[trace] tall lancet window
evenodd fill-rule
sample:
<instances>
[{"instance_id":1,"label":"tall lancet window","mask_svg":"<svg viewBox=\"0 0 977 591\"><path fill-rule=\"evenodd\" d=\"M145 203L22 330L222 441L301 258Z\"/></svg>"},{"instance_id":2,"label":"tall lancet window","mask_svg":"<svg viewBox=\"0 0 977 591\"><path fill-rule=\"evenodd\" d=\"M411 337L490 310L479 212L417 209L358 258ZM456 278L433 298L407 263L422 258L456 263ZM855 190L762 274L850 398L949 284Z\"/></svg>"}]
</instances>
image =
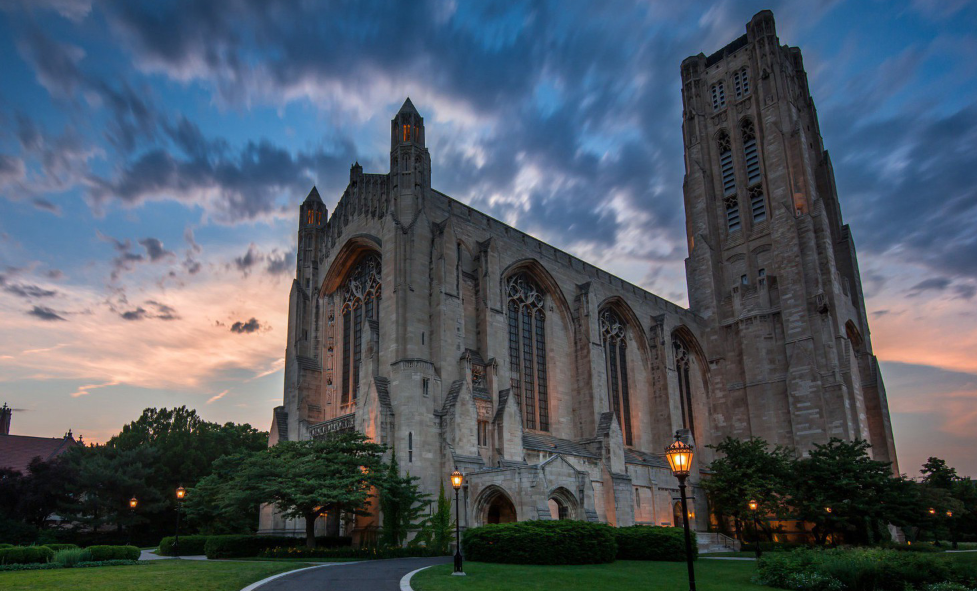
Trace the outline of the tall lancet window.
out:
<instances>
[{"instance_id":1,"label":"tall lancet window","mask_svg":"<svg viewBox=\"0 0 977 591\"><path fill-rule=\"evenodd\" d=\"M761 176L755 127L751 120L747 119L742 122L742 134L747 177L747 182L752 218L755 223L766 219L765 201L761 181Z\"/></svg>"},{"instance_id":2,"label":"tall lancet window","mask_svg":"<svg viewBox=\"0 0 977 591\"><path fill-rule=\"evenodd\" d=\"M722 179L724 205L726 213L728 230L731 232L739 230L741 225L739 208L733 162L730 137L726 130L722 130L718 137L718 148Z\"/></svg>"},{"instance_id":3,"label":"tall lancet window","mask_svg":"<svg viewBox=\"0 0 977 591\"><path fill-rule=\"evenodd\" d=\"M364 333L369 334L369 320L378 320L381 291L381 261L377 255L371 253L362 258L353 269L342 289L343 304L342 309L342 374L341 403L345 405L356 401L358 392Z\"/></svg>"},{"instance_id":4,"label":"tall lancet window","mask_svg":"<svg viewBox=\"0 0 977 591\"><path fill-rule=\"evenodd\" d=\"M599 321L605 357L609 396L612 410L615 414L623 431L625 444L632 445L632 429L629 396L629 380L627 360L627 351L626 326L618 314L611 309L606 309L599 315Z\"/></svg>"},{"instance_id":5,"label":"tall lancet window","mask_svg":"<svg viewBox=\"0 0 977 591\"><path fill-rule=\"evenodd\" d=\"M522 410L524 428L549 431L545 329L544 293L530 277L524 273L515 275L506 280L509 333L509 346L511 375L510 386Z\"/></svg>"},{"instance_id":6,"label":"tall lancet window","mask_svg":"<svg viewBox=\"0 0 977 591\"><path fill-rule=\"evenodd\" d=\"M688 429L695 435L694 423L693 400L691 391L690 366L691 359L689 349L684 343L679 340L674 340L673 345L675 352L675 360L676 370L679 386L679 391L680 405L682 416L683 428Z\"/></svg>"}]
</instances>

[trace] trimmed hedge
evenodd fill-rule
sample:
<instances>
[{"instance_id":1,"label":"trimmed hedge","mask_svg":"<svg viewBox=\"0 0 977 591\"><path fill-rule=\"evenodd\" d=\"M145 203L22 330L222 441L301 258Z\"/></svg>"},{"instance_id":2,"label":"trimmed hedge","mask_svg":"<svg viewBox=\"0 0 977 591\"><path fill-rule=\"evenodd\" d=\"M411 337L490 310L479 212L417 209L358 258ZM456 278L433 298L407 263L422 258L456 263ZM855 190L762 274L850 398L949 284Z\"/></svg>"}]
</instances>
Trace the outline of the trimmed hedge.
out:
<instances>
[{"instance_id":1,"label":"trimmed hedge","mask_svg":"<svg viewBox=\"0 0 977 591\"><path fill-rule=\"evenodd\" d=\"M69 543L47 543L49 544L42 544L56 552L63 550L72 549L78 549L79 547L78 545Z\"/></svg>"},{"instance_id":2,"label":"trimmed hedge","mask_svg":"<svg viewBox=\"0 0 977 591\"><path fill-rule=\"evenodd\" d=\"M14 547L14 545L13 544L5 543L0 543L0 549L5 549Z\"/></svg>"},{"instance_id":3,"label":"trimmed hedge","mask_svg":"<svg viewBox=\"0 0 977 591\"><path fill-rule=\"evenodd\" d=\"M20 547L14 547L0 550L0 565L17 564L46 563L50 562L54 555L54 551L45 546L24 546Z\"/></svg>"},{"instance_id":4,"label":"trimmed hedge","mask_svg":"<svg viewBox=\"0 0 977 591\"><path fill-rule=\"evenodd\" d=\"M816 580L818 589L829 589L841 591L874 591L878 589L920 589L932 584L951 582L971 588L977 586L977 563L950 560L948 556L923 553L905 552L876 548L838 548L827 550L799 550L764 555L758 562L756 580L760 584L788 589L815 589L808 584Z\"/></svg>"},{"instance_id":5,"label":"trimmed hedge","mask_svg":"<svg viewBox=\"0 0 977 591\"><path fill-rule=\"evenodd\" d=\"M678 562L686 561L684 530L679 527L637 526L614 528L614 533L618 548L616 558L623 560L670 561ZM692 538L692 547L693 559L697 559L698 551L695 538Z\"/></svg>"},{"instance_id":6,"label":"trimmed hedge","mask_svg":"<svg viewBox=\"0 0 977 591\"><path fill-rule=\"evenodd\" d=\"M423 547L384 548L373 546L355 548L318 548L311 549L304 547L279 547L267 549L259 553L258 557L265 558L304 558L343 559L348 558L364 560L397 558L442 556L442 554L430 549Z\"/></svg>"},{"instance_id":7,"label":"trimmed hedge","mask_svg":"<svg viewBox=\"0 0 977 591\"><path fill-rule=\"evenodd\" d=\"M790 551L797 549L809 549L813 547L811 544L804 543L784 542L777 542L761 541L760 546L761 552L767 552ZM756 547L754 543L742 543L740 550L746 552L755 552Z\"/></svg>"},{"instance_id":8,"label":"trimmed hedge","mask_svg":"<svg viewBox=\"0 0 977 591\"><path fill-rule=\"evenodd\" d=\"M226 558L256 557L262 552L269 549L281 547L287 548L304 546L306 538L287 536L221 535L223 536L211 536L207 541L204 548L204 552L209 559ZM351 546L352 538L348 537L318 537L316 541L317 547L328 548L339 548Z\"/></svg>"},{"instance_id":9,"label":"trimmed hedge","mask_svg":"<svg viewBox=\"0 0 977 591\"><path fill-rule=\"evenodd\" d=\"M466 530L463 536L463 548L467 559L472 561L519 564L562 565L607 563L612 562L617 554L617 545L612 527L605 524L566 520L554 521L534 521L503 524L491 524Z\"/></svg>"},{"instance_id":10,"label":"trimmed hedge","mask_svg":"<svg viewBox=\"0 0 977 591\"><path fill-rule=\"evenodd\" d=\"M92 562L81 562L71 566L57 563L46 563L20 564L0 565L0 572L13 571L40 570L51 570L69 568L86 568L112 566L127 566L140 565L139 561L133 560L108 560L110 561Z\"/></svg>"},{"instance_id":11,"label":"trimmed hedge","mask_svg":"<svg viewBox=\"0 0 977 591\"><path fill-rule=\"evenodd\" d=\"M214 536L198 535L185 535L179 537L179 554L183 556L198 555L204 554L204 547L207 540ZM160 542L158 548L158 554L164 556L176 556L176 550L174 544L176 539L173 535L163 538Z\"/></svg>"},{"instance_id":12,"label":"trimmed hedge","mask_svg":"<svg viewBox=\"0 0 977 591\"><path fill-rule=\"evenodd\" d=\"M115 560L138 560L140 556L140 549L134 546L117 546L100 545L96 546L91 546L86 549L91 554L91 561L96 562Z\"/></svg>"}]
</instances>

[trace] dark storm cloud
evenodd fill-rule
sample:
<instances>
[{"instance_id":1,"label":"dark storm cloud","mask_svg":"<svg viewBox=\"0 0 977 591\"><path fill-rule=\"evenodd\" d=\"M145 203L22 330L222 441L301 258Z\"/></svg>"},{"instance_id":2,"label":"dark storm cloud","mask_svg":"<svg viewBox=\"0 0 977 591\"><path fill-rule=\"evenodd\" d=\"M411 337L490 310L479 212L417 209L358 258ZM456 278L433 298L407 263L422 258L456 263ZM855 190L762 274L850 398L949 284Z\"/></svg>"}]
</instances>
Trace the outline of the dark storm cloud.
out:
<instances>
[{"instance_id":1,"label":"dark storm cloud","mask_svg":"<svg viewBox=\"0 0 977 591\"><path fill-rule=\"evenodd\" d=\"M65 321L66 319L61 316L54 310L48 307L35 305L27 314L46 321Z\"/></svg>"},{"instance_id":2,"label":"dark storm cloud","mask_svg":"<svg viewBox=\"0 0 977 591\"><path fill-rule=\"evenodd\" d=\"M252 318L246 322L237 321L230 326L230 331L239 334L249 334L257 331L262 327L256 318Z\"/></svg>"},{"instance_id":3,"label":"dark storm cloud","mask_svg":"<svg viewBox=\"0 0 977 591\"><path fill-rule=\"evenodd\" d=\"M165 249L162 242L158 239L150 237L138 241L138 243L144 247L149 258L153 262L166 258L174 256L174 253Z\"/></svg>"}]
</instances>

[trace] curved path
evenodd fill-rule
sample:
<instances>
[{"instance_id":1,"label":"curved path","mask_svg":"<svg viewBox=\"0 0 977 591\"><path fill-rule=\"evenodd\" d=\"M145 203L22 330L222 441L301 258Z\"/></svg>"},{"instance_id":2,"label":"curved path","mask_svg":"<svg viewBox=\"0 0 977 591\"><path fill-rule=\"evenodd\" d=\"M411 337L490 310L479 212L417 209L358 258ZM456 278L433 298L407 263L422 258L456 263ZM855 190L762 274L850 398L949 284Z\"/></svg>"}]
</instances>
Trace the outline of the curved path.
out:
<instances>
[{"instance_id":1,"label":"curved path","mask_svg":"<svg viewBox=\"0 0 977 591\"><path fill-rule=\"evenodd\" d=\"M338 563L294 571L246 588L255 591L303 591L307 590L326 591L354 590L363 591L400 591L400 581L403 576L413 571L432 565L449 563L454 559L449 556L433 558L409 558L367 561L354 563Z\"/></svg>"}]
</instances>

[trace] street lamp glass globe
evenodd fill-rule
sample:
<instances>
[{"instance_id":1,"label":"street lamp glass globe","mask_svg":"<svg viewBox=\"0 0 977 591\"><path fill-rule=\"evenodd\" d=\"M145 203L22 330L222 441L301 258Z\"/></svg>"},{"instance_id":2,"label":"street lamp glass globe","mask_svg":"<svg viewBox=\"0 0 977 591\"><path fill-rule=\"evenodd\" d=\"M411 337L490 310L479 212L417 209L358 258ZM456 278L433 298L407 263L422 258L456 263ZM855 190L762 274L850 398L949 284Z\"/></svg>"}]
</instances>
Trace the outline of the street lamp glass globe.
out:
<instances>
[{"instance_id":1,"label":"street lamp glass globe","mask_svg":"<svg viewBox=\"0 0 977 591\"><path fill-rule=\"evenodd\" d=\"M694 452L691 446L678 439L674 442L665 448L665 455L672 472L676 477L689 475Z\"/></svg>"},{"instance_id":2,"label":"street lamp glass globe","mask_svg":"<svg viewBox=\"0 0 977 591\"><path fill-rule=\"evenodd\" d=\"M176 496L178 500L182 500L185 496L186 492L184 488L181 486L176 489Z\"/></svg>"},{"instance_id":3,"label":"street lamp glass globe","mask_svg":"<svg viewBox=\"0 0 977 591\"><path fill-rule=\"evenodd\" d=\"M450 477L453 488L457 490L461 488L463 480L463 475L459 471L455 470Z\"/></svg>"},{"instance_id":4,"label":"street lamp glass globe","mask_svg":"<svg viewBox=\"0 0 977 591\"><path fill-rule=\"evenodd\" d=\"M758 502L755 500L750 500L748 504L750 510L755 512L758 508Z\"/></svg>"},{"instance_id":5,"label":"street lamp glass globe","mask_svg":"<svg viewBox=\"0 0 977 591\"><path fill-rule=\"evenodd\" d=\"M133 497L129 500L129 504L130 508L134 509L137 507L138 501L135 497Z\"/></svg>"}]
</instances>

